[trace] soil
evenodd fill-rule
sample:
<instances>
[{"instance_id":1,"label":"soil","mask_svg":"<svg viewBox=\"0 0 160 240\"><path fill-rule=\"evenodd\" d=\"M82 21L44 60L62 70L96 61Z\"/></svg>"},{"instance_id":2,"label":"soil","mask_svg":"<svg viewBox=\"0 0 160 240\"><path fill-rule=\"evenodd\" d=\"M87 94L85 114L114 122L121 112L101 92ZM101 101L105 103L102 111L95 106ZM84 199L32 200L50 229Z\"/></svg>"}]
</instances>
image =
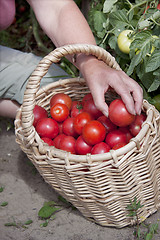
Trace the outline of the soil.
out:
<instances>
[{"instance_id":1,"label":"soil","mask_svg":"<svg viewBox=\"0 0 160 240\"><path fill-rule=\"evenodd\" d=\"M58 194L47 184L36 170L27 157L22 151L19 146L15 141L15 135L13 126L8 131L7 126L14 123L5 119L1 119L0 122L0 187L4 191L0 192L0 240L80 240L131 240L135 239L133 233L136 227L127 227L120 229L107 227L103 227L92 222L83 217L79 211L74 209L69 205L59 201ZM60 211L55 214L54 220L50 220L45 228L40 225L45 222L38 217L38 213L44 203L50 201L54 201L62 205ZM147 219L146 222L151 224L156 223L160 216L160 210ZM160 239L160 229L154 239L156 240ZM25 224L27 220L32 220L32 224L26 225ZM4 226L8 223L15 226ZM1 206L5 202L9 203L5 206Z\"/></svg>"}]
</instances>

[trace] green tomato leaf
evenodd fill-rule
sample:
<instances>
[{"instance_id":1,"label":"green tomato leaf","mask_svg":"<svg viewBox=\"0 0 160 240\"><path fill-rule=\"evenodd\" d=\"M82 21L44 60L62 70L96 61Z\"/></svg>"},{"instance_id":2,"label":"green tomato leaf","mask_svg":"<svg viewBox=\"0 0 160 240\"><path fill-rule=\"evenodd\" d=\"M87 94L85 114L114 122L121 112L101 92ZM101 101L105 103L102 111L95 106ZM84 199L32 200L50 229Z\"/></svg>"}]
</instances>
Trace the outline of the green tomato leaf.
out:
<instances>
[{"instance_id":1,"label":"green tomato leaf","mask_svg":"<svg viewBox=\"0 0 160 240\"><path fill-rule=\"evenodd\" d=\"M101 32L103 29L103 23L107 22L106 21L106 19L104 13L100 11L95 11L93 15L93 20L94 28L97 32Z\"/></svg>"},{"instance_id":2,"label":"green tomato leaf","mask_svg":"<svg viewBox=\"0 0 160 240\"><path fill-rule=\"evenodd\" d=\"M113 5L117 2L119 1L117 0L105 0L103 7L103 12L105 13L109 13L113 7Z\"/></svg>"},{"instance_id":3,"label":"green tomato leaf","mask_svg":"<svg viewBox=\"0 0 160 240\"><path fill-rule=\"evenodd\" d=\"M138 55L134 55L134 56L131 60L130 66L129 67L127 71L127 74L130 76L133 72L135 68L142 60L142 55L141 51Z\"/></svg>"},{"instance_id":4,"label":"green tomato leaf","mask_svg":"<svg viewBox=\"0 0 160 240\"><path fill-rule=\"evenodd\" d=\"M110 23L113 27L115 27L119 28L119 26L124 27L132 28L132 25L131 25L127 15L127 11L124 9L120 10L118 10L114 12L110 13L109 17Z\"/></svg>"},{"instance_id":5,"label":"green tomato leaf","mask_svg":"<svg viewBox=\"0 0 160 240\"><path fill-rule=\"evenodd\" d=\"M157 76L154 80L150 87L149 86L148 92L150 92L154 91L158 89L160 85L160 76Z\"/></svg>"},{"instance_id":6,"label":"green tomato leaf","mask_svg":"<svg viewBox=\"0 0 160 240\"><path fill-rule=\"evenodd\" d=\"M117 37L113 36L112 35L109 39L108 43L110 47L110 48L115 50L117 45Z\"/></svg>"},{"instance_id":7,"label":"green tomato leaf","mask_svg":"<svg viewBox=\"0 0 160 240\"><path fill-rule=\"evenodd\" d=\"M160 68L160 53L158 51L154 51L150 58L149 58L147 62L145 71L148 72L155 71L159 66Z\"/></svg>"}]
</instances>

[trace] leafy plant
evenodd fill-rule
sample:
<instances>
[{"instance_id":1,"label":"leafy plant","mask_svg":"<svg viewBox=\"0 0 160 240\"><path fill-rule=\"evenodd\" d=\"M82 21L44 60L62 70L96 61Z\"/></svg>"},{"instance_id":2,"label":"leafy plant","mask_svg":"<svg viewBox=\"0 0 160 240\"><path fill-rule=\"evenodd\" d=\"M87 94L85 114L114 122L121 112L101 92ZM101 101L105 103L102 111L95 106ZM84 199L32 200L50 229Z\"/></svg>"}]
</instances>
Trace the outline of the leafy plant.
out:
<instances>
[{"instance_id":1,"label":"leafy plant","mask_svg":"<svg viewBox=\"0 0 160 240\"><path fill-rule=\"evenodd\" d=\"M99 1L93 0L95 1L91 1L91 6L89 14L89 19L88 21L92 30L94 34L98 45L110 52L116 59L122 69L123 70L140 84L144 90L144 97L152 103L157 107L156 103L159 102L160 101L159 97L155 102L152 101L152 97L156 96L160 88L160 35L159 37L160 29L160 12L157 8L159 1L154 0L138 1L137 0L133 1L125 0L126 1L118 0L111 0ZM118 37L120 33L125 30L132 30L132 34L127 37L131 39L130 51L129 54L123 53L119 48L117 42Z\"/></svg>"},{"instance_id":2,"label":"leafy plant","mask_svg":"<svg viewBox=\"0 0 160 240\"><path fill-rule=\"evenodd\" d=\"M137 199L136 196L132 202L130 199L130 203L131 204L127 205L127 209L129 212L128 216L133 218L133 219L136 223L136 228L134 232L134 234L137 240L143 239L146 240L151 240L156 233L157 235L158 225L158 220L157 223L150 224L146 224L142 222L146 219L142 217L140 217L142 221L141 225L140 222L138 215L138 210L144 206L142 205L141 204L139 200L137 203ZM141 227L147 228L147 231L143 233Z\"/></svg>"}]
</instances>

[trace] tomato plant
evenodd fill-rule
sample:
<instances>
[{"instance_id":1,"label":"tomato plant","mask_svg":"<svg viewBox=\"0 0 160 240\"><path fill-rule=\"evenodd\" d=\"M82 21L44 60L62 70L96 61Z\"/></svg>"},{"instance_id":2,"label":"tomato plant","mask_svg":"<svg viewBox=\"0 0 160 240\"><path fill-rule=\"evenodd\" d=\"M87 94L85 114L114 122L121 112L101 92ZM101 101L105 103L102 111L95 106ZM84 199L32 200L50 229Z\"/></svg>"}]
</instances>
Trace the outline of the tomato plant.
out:
<instances>
[{"instance_id":1,"label":"tomato plant","mask_svg":"<svg viewBox=\"0 0 160 240\"><path fill-rule=\"evenodd\" d=\"M50 107L51 107L58 103L65 104L68 108L70 111L72 104L72 100L69 95L68 95L64 93L58 93L54 95L53 95L51 99L50 100Z\"/></svg>"},{"instance_id":2,"label":"tomato plant","mask_svg":"<svg viewBox=\"0 0 160 240\"><path fill-rule=\"evenodd\" d=\"M103 141L105 138L106 134L106 130L102 123L100 123L100 122L96 120L93 120L89 122L83 127L82 134L83 137L86 142L91 145L94 145L98 143Z\"/></svg>"},{"instance_id":3,"label":"tomato plant","mask_svg":"<svg viewBox=\"0 0 160 240\"><path fill-rule=\"evenodd\" d=\"M96 40L97 44L108 51L113 55L114 55L122 70L124 70L127 74L141 85L144 91L144 96L151 104L155 104L152 100L154 96L158 94L160 89L160 49L160 13L159 8L160 4L158 0L152 1L137 1L139 0L131 1L124 1L120 0L108 1L109 0L99 1L94 0L91 1L88 21ZM126 33L131 32L131 35Z\"/></svg>"},{"instance_id":4,"label":"tomato plant","mask_svg":"<svg viewBox=\"0 0 160 240\"><path fill-rule=\"evenodd\" d=\"M127 141L126 134L123 132L119 130L114 130L110 132L109 132L106 137L105 140L106 143L112 148L116 145L120 143L125 143L126 145Z\"/></svg>"},{"instance_id":5,"label":"tomato plant","mask_svg":"<svg viewBox=\"0 0 160 240\"><path fill-rule=\"evenodd\" d=\"M91 154L101 154L109 152L111 148L110 147L109 145L104 142L101 142L96 144L92 147Z\"/></svg>"},{"instance_id":6,"label":"tomato plant","mask_svg":"<svg viewBox=\"0 0 160 240\"><path fill-rule=\"evenodd\" d=\"M51 115L53 119L54 119L58 122L63 122L69 115L69 111L68 107L64 104L60 103L57 103L51 107L50 112Z\"/></svg>"},{"instance_id":7,"label":"tomato plant","mask_svg":"<svg viewBox=\"0 0 160 240\"><path fill-rule=\"evenodd\" d=\"M82 155L86 155L86 154L91 152L92 146L92 145L87 144L84 140L82 136L79 136L76 141L75 146L76 155L77 154Z\"/></svg>"},{"instance_id":8,"label":"tomato plant","mask_svg":"<svg viewBox=\"0 0 160 240\"><path fill-rule=\"evenodd\" d=\"M133 115L127 111L126 107L122 100L120 99L116 99L112 101L109 106L109 117L112 122L116 125L122 127L128 126L129 125L134 121L135 117L135 115Z\"/></svg>"},{"instance_id":9,"label":"tomato plant","mask_svg":"<svg viewBox=\"0 0 160 240\"><path fill-rule=\"evenodd\" d=\"M36 105L35 106L33 110L34 118L33 126L35 127L36 126L38 121L43 118L47 118L48 117L48 113L47 112L43 107Z\"/></svg>"},{"instance_id":10,"label":"tomato plant","mask_svg":"<svg viewBox=\"0 0 160 240\"><path fill-rule=\"evenodd\" d=\"M36 126L36 130L38 134L39 134L41 138L45 137L53 139L54 138L59 134L59 129L58 124L54 119L48 118L44 118L39 120Z\"/></svg>"},{"instance_id":11,"label":"tomato plant","mask_svg":"<svg viewBox=\"0 0 160 240\"><path fill-rule=\"evenodd\" d=\"M74 118L74 128L75 130L79 135L82 134L83 127L89 122L93 119L92 118L91 115L87 112L83 112L79 114Z\"/></svg>"}]
</instances>

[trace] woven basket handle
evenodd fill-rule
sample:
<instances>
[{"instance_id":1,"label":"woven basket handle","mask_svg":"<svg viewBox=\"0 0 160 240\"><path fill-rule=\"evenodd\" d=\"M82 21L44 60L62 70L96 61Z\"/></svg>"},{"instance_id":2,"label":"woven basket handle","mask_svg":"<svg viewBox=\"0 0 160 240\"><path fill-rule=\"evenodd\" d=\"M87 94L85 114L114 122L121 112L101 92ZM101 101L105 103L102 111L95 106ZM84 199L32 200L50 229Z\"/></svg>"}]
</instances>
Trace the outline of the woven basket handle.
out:
<instances>
[{"instance_id":1,"label":"woven basket handle","mask_svg":"<svg viewBox=\"0 0 160 240\"><path fill-rule=\"evenodd\" d=\"M104 62L109 66L114 69L121 70L121 69L117 62L116 62L114 57L108 52L102 48L94 45L79 44L76 44L72 45L68 45L61 47L57 48L46 56L41 60L32 74L29 79L26 88L24 95L24 98L22 106L22 125L24 136L27 137L33 138L33 134L35 133L35 129L33 127L33 110L35 106L35 98L40 86L40 82L43 77L47 72L52 63L58 63L61 59L63 57L76 54L81 53L88 55L92 55L96 57Z\"/></svg>"}]
</instances>

